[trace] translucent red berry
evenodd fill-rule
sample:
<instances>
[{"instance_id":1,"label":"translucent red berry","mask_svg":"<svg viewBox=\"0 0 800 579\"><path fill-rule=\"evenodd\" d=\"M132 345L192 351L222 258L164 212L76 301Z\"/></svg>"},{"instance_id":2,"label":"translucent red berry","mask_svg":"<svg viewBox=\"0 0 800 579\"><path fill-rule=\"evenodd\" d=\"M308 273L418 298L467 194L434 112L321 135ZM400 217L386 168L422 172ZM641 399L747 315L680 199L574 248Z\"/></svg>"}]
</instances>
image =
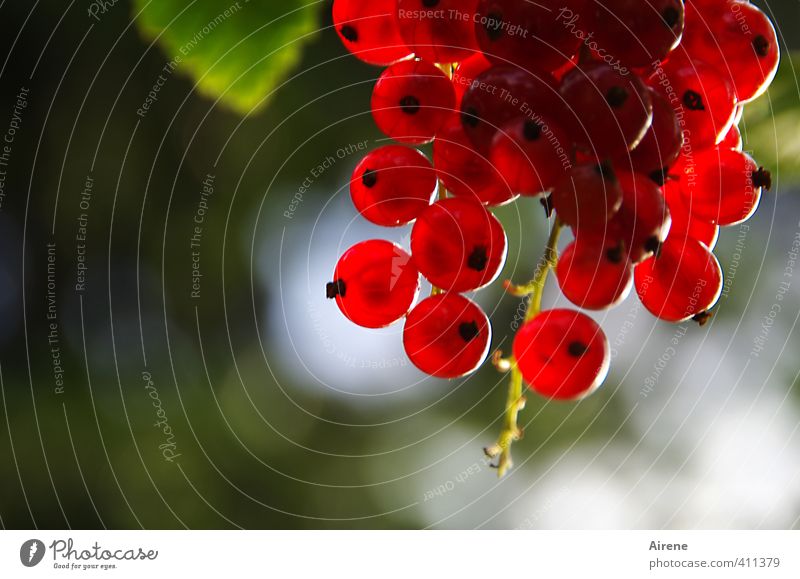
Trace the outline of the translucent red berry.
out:
<instances>
[{"instance_id":1,"label":"translucent red berry","mask_svg":"<svg viewBox=\"0 0 800 579\"><path fill-rule=\"evenodd\" d=\"M719 144L719 149L735 149L739 151L743 150L743 140L742 135L737 125L733 124L722 140Z\"/></svg>"},{"instance_id":2,"label":"translucent red berry","mask_svg":"<svg viewBox=\"0 0 800 579\"><path fill-rule=\"evenodd\" d=\"M420 144L430 142L455 108L455 94L452 83L442 71L432 64L424 61L401 61L386 69L376 83L371 100L372 113L378 127L388 136L397 141L410 144Z\"/></svg>"},{"instance_id":3,"label":"translucent red berry","mask_svg":"<svg viewBox=\"0 0 800 579\"><path fill-rule=\"evenodd\" d=\"M771 185L771 177L769 171L759 167L748 154L734 149L710 149L690 158L683 158L675 170L679 177L685 204L693 216L722 225L731 225L740 223L750 218L758 207L763 189L769 189Z\"/></svg>"},{"instance_id":4,"label":"translucent red berry","mask_svg":"<svg viewBox=\"0 0 800 579\"><path fill-rule=\"evenodd\" d=\"M622 204L622 190L612 165L607 162L602 163L585 163L575 166L555 187L550 198L550 203L562 221L582 233L603 236L606 230L609 219L616 214Z\"/></svg>"},{"instance_id":5,"label":"translucent red berry","mask_svg":"<svg viewBox=\"0 0 800 579\"><path fill-rule=\"evenodd\" d=\"M499 64L512 64L525 70L552 72L565 64L577 53L580 40L567 26L558 20L568 12L575 12L583 4L583 0L539 0L532 2L513 0L480 0L476 22L476 28L479 45L488 58Z\"/></svg>"},{"instance_id":6,"label":"translucent red berry","mask_svg":"<svg viewBox=\"0 0 800 579\"><path fill-rule=\"evenodd\" d=\"M581 237L569 245L560 256L556 270L558 282L564 296L574 304L585 309L598 310L609 308L622 302L629 294L633 284L633 267L621 244L614 245Z\"/></svg>"},{"instance_id":7,"label":"translucent red berry","mask_svg":"<svg viewBox=\"0 0 800 579\"><path fill-rule=\"evenodd\" d=\"M534 391L545 397L560 400L574 400L583 398L594 392L606 378L610 362L610 350L607 338L600 327L589 317L579 312L565 309L555 309L541 313L523 326L514 339L513 354L524 379Z\"/></svg>"},{"instance_id":8,"label":"translucent red berry","mask_svg":"<svg viewBox=\"0 0 800 579\"><path fill-rule=\"evenodd\" d=\"M450 198L438 202L427 209L418 217L411 234L411 247L415 262L421 273L435 286L445 290L463 292L481 289L496 279L505 263L507 252L507 240L502 224L476 200L460 198Z\"/></svg>"},{"instance_id":9,"label":"translucent red berry","mask_svg":"<svg viewBox=\"0 0 800 579\"><path fill-rule=\"evenodd\" d=\"M474 26L475 12L478 0L397 0L397 22L402 36L406 43L415 53L418 58L437 63L452 63L461 61L471 56L477 49Z\"/></svg>"},{"instance_id":10,"label":"translucent red berry","mask_svg":"<svg viewBox=\"0 0 800 579\"><path fill-rule=\"evenodd\" d=\"M466 375L474 371L484 362L487 357L491 340L491 325L486 315L479 306L462 296L454 293L446 293L423 300L408 314L403 333L403 340L405 351L413 364L427 374L441 378L450 379Z\"/></svg>"},{"instance_id":11,"label":"translucent red berry","mask_svg":"<svg viewBox=\"0 0 800 579\"><path fill-rule=\"evenodd\" d=\"M648 80L649 84L661 93L671 104L682 124L686 142L692 149L697 151L714 146L724 137L733 122L736 106L736 101L732 85L728 81L715 67L698 60L689 60L681 54L676 54L668 61L657 68Z\"/></svg>"},{"instance_id":12,"label":"translucent red berry","mask_svg":"<svg viewBox=\"0 0 800 579\"><path fill-rule=\"evenodd\" d=\"M683 137L677 117L671 105L660 93L651 88L648 89L653 105L653 119L651 125L640 142L630 153L627 159L623 156L617 156L618 167L623 168L630 166L630 170L648 175L652 179L660 184L666 177L668 170L676 161L680 153L683 142Z\"/></svg>"},{"instance_id":13,"label":"translucent red berry","mask_svg":"<svg viewBox=\"0 0 800 579\"><path fill-rule=\"evenodd\" d=\"M612 242L622 242L632 263L638 263L657 251L666 237L670 227L670 215L661 188L646 175L619 171L617 175L623 194L623 200L619 211L614 217L609 236Z\"/></svg>"},{"instance_id":14,"label":"translucent red berry","mask_svg":"<svg viewBox=\"0 0 800 579\"><path fill-rule=\"evenodd\" d=\"M355 207L363 217L375 224L387 227L403 225L412 221L431 204L436 193L437 177L432 165L422 153L412 148L396 145L388 145L370 152L355 168L350 185L351 196Z\"/></svg>"},{"instance_id":15,"label":"translucent red berry","mask_svg":"<svg viewBox=\"0 0 800 579\"><path fill-rule=\"evenodd\" d=\"M522 195L537 195L553 188L564 176L571 166L569 137L552 119L541 116L536 120L520 118L511 121L500 129L494 137L490 151L490 159L511 189Z\"/></svg>"},{"instance_id":16,"label":"translucent red berry","mask_svg":"<svg viewBox=\"0 0 800 579\"><path fill-rule=\"evenodd\" d=\"M486 205L501 205L512 201L517 194L502 177L495 166L489 161L488 156L478 151L463 129L459 115L454 115L441 130L433 146L434 165L439 177L449 192L455 196L478 200Z\"/></svg>"},{"instance_id":17,"label":"translucent red berry","mask_svg":"<svg viewBox=\"0 0 800 579\"><path fill-rule=\"evenodd\" d=\"M683 46L691 58L702 60L716 67L732 84L738 100L742 102L750 101L764 92L774 77L779 64L780 54L777 34L770 20L759 8L747 2L727 0L715 9L697 10L691 2L687 7L686 32Z\"/></svg>"},{"instance_id":18,"label":"translucent red berry","mask_svg":"<svg viewBox=\"0 0 800 579\"><path fill-rule=\"evenodd\" d=\"M344 315L357 325L369 328L381 328L392 324L404 316L414 304L419 290L420 280L419 273L409 254L397 245L385 240L368 240L355 245L344 253L337 264L334 272L333 281L327 284L326 292L328 299L334 299Z\"/></svg>"},{"instance_id":19,"label":"translucent red berry","mask_svg":"<svg viewBox=\"0 0 800 579\"><path fill-rule=\"evenodd\" d=\"M453 72L452 79L456 94L457 107L460 107L463 96L467 90L471 87L476 78L492 66L490 62L483 54L479 52L458 64Z\"/></svg>"},{"instance_id":20,"label":"translucent red berry","mask_svg":"<svg viewBox=\"0 0 800 579\"><path fill-rule=\"evenodd\" d=\"M589 63L580 66L566 74L561 83L560 92L570 113L566 116L568 130L577 144L598 157L617 154L631 149L639 143L652 121L653 107L649 92L636 74L624 75L607 63Z\"/></svg>"},{"instance_id":21,"label":"translucent red berry","mask_svg":"<svg viewBox=\"0 0 800 579\"><path fill-rule=\"evenodd\" d=\"M721 293L722 285L722 273L719 263L710 250L699 241L689 238L667 239L659 253L638 265L635 270L635 286L640 299L645 307L658 318L671 322L681 322L708 311L715 305Z\"/></svg>"},{"instance_id":22,"label":"translucent red berry","mask_svg":"<svg viewBox=\"0 0 800 579\"><path fill-rule=\"evenodd\" d=\"M555 78L546 73L534 73L508 66L494 66L477 76L463 97L461 105L461 116L464 129L477 149L487 152L496 132L512 120L519 118L534 120L543 114L549 115L564 108L558 95Z\"/></svg>"},{"instance_id":23,"label":"translucent red berry","mask_svg":"<svg viewBox=\"0 0 800 579\"><path fill-rule=\"evenodd\" d=\"M597 55L602 58L611 58L618 66L623 65L634 68L645 67L656 61L665 59L682 38L684 24L684 6L682 0L606 0L602 2L591 0L588 3L588 29L595 33L595 44L601 51Z\"/></svg>"},{"instance_id":24,"label":"translucent red berry","mask_svg":"<svg viewBox=\"0 0 800 579\"><path fill-rule=\"evenodd\" d=\"M411 52L402 39L395 19L394 8L394 0L371 0L367 2L348 0L335 0L333 7L333 24L344 46L358 58L371 64L380 65L387 65L409 56Z\"/></svg>"},{"instance_id":25,"label":"translucent red berry","mask_svg":"<svg viewBox=\"0 0 800 579\"><path fill-rule=\"evenodd\" d=\"M671 222L668 239L682 239L687 237L695 239L705 244L708 248L713 250L718 239L720 228L715 223L700 219L692 215L682 198L680 187L677 181L669 180L662 188L670 212Z\"/></svg>"}]
</instances>

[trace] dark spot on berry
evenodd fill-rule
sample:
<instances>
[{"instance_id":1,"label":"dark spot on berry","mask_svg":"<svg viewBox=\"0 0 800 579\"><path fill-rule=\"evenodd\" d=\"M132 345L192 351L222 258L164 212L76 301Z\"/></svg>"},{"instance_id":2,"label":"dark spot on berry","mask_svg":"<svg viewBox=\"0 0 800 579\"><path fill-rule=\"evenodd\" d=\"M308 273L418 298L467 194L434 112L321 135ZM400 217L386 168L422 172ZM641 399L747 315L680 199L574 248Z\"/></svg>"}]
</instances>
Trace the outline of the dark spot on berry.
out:
<instances>
[{"instance_id":1,"label":"dark spot on berry","mask_svg":"<svg viewBox=\"0 0 800 579\"><path fill-rule=\"evenodd\" d=\"M465 342L469 342L476 338L480 335L480 329L475 321L460 323L459 330L459 335Z\"/></svg>"},{"instance_id":2,"label":"dark spot on berry","mask_svg":"<svg viewBox=\"0 0 800 579\"><path fill-rule=\"evenodd\" d=\"M662 17L667 26L672 29L679 23L680 19L680 12L673 6L668 6L662 13Z\"/></svg>"},{"instance_id":3,"label":"dark spot on berry","mask_svg":"<svg viewBox=\"0 0 800 579\"><path fill-rule=\"evenodd\" d=\"M339 279L329 283L326 286L326 293L327 299L334 299L338 296L345 297L346 293L346 285L343 279Z\"/></svg>"},{"instance_id":4,"label":"dark spot on berry","mask_svg":"<svg viewBox=\"0 0 800 579\"><path fill-rule=\"evenodd\" d=\"M568 352L571 356L576 357L580 357L588 351L588 347L580 341L572 341L568 346Z\"/></svg>"},{"instance_id":5,"label":"dark spot on berry","mask_svg":"<svg viewBox=\"0 0 800 579\"><path fill-rule=\"evenodd\" d=\"M613 108L619 108L623 106L627 100L629 96L628 90L620 86L613 86L606 92L606 102Z\"/></svg>"},{"instance_id":6,"label":"dark spot on berry","mask_svg":"<svg viewBox=\"0 0 800 579\"><path fill-rule=\"evenodd\" d=\"M368 188L371 188L375 186L377 182L377 172L371 169L366 169L362 176L362 184Z\"/></svg>"},{"instance_id":7,"label":"dark spot on berry","mask_svg":"<svg viewBox=\"0 0 800 579\"><path fill-rule=\"evenodd\" d=\"M763 167L759 167L757 171L752 174L752 181L754 186L768 190L772 189L772 182L771 173Z\"/></svg>"},{"instance_id":8,"label":"dark spot on berry","mask_svg":"<svg viewBox=\"0 0 800 579\"><path fill-rule=\"evenodd\" d=\"M422 5L427 8L433 8L437 6L440 2L440 0L422 0Z\"/></svg>"},{"instance_id":9,"label":"dark spot on berry","mask_svg":"<svg viewBox=\"0 0 800 579\"><path fill-rule=\"evenodd\" d=\"M658 185L662 186L666 183L669 169L666 167L654 171L649 174L649 178Z\"/></svg>"},{"instance_id":10,"label":"dark spot on berry","mask_svg":"<svg viewBox=\"0 0 800 579\"><path fill-rule=\"evenodd\" d=\"M538 124L532 121L526 121L524 125L523 131L523 135L525 139L529 141L533 141L538 140L541 135L542 131L542 127Z\"/></svg>"},{"instance_id":11,"label":"dark spot on berry","mask_svg":"<svg viewBox=\"0 0 800 579\"><path fill-rule=\"evenodd\" d=\"M601 176L603 179L613 183L617 181L616 175L614 171L613 167L610 161L606 160L595 166L595 170L597 174Z\"/></svg>"},{"instance_id":12,"label":"dark spot on berry","mask_svg":"<svg viewBox=\"0 0 800 579\"><path fill-rule=\"evenodd\" d=\"M622 262L624 258L624 246L621 241L616 247L611 248L606 251L606 257L611 263L618 264Z\"/></svg>"},{"instance_id":13,"label":"dark spot on berry","mask_svg":"<svg viewBox=\"0 0 800 579\"><path fill-rule=\"evenodd\" d=\"M340 30L341 36L348 41L354 43L358 41L358 34L357 30L353 27L349 25L344 25Z\"/></svg>"},{"instance_id":14,"label":"dark spot on berry","mask_svg":"<svg viewBox=\"0 0 800 579\"><path fill-rule=\"evenodd\" d=\"M544 207L546 217L549 219L552 215L554 208L552 204L551 195L548 195L540 198L540 204Z\"/></svg>"},{"instance_id":15,"label":"dark spot on berry","mask_svg":"<svg viewBox=\"0 0 800 579\"><path fill-rule=\"evenodd\" d=\"M652 236L646 240L644 244L644 248L648 253L652 252L656 257L660 256L662 244L661 240L656 236Z\"/></svg>"},{"instance_id":16,"label":"dark spot on berry","mask_svg":"<svg viewBox=\"0 0 800 579\"><path fill-rule=\"evenodd\" d=\"M476 246L468 258L467 263L469 268L479 272L485 270L488 264L488 254L486 246Z\"/></svg>"},{"instance_id":17,"label":"dark spot on berry","mask_svg":"<svg viewBox=\"0 0 800 579\"><path fill-rule=\"evenodd\" d=\"M713 312L705 311L707 312L702 312L693 316L692 320L698 323L700 327L705 326L713 316Z\"/></svg>"},{"instance_id":18,"label":"dark spot on berry","mask_svg":"<svg viewBox=\"0 0 800 579\"><path fill-rule=\"evenodd\" d=\"M402 98L399 103L402 111L406 114L413 115L419 111L420 107L420 102L415 96L411 95L407 95Z\"/></svg>"},{"instance_id":19,"label":"dark spot on berry","mask_svg":"<svg viewBox=\"0 0 800 579\"><path fill-rule=\"evenodd\" d=\"M768 56L770 48L770 44L768 40L762 35L758 35L752 42L753 47L757 55L762 58Z\"/></svg>"},{"instance_id":20,"label":"dark spot on berry","mask_svg":"<svg viewBox=\"0 0 800 579\"><path fill-rule=\"evenodd\" d=\"M489 40L496 41L500 39L503 35L503 15L498 12L493 12L488 14L484 25Z\"/></svg>"},{"instance_id":21,"label":"dark spot on berry","mask_svg":"<svg viewBox=\"0 0 800 579\"><path fill-rule=\"evenodd\" d=\"M478 111L473 107L469 107L463 111L461 115L463 125L474 128L479 124L480 120L478 115Z\"/></svg>"},{"instance_id":22,"label":"dark spot on berry","mask_svg":"<svg viewBox=\"0 0 800 579\"><path fill-rule=\"evenodd\" d=\"M704 111L705 107L702 98L700 94L692 90L687 90L683 96L683 102L686 107L690 110L695 111Z\"/></svg>"}]
</instances>

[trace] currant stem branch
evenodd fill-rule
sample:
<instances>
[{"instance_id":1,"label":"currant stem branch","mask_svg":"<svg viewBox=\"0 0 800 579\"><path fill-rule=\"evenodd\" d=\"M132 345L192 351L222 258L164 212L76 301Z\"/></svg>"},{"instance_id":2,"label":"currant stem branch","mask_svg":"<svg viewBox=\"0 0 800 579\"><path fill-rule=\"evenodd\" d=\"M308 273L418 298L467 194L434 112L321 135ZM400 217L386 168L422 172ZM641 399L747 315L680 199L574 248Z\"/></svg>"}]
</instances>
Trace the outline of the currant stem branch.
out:
<instances>
[{"instance_id":1,"label":"currant stem branch","mask_svg":"<svg viewBox=\"0 0 800 579\"><path fill-rule=\"evenodd\" d=\"M503 477L513 465L511 450L512 443L522 438L523 433L518 424L518 415L524 409L526 400L523 394L523 378L516 361L512 358L508 360L503 360L497 355L495 366L501 369L510 368L509 388L506 403L503 427L496 443L484 450L490 458L497 458L498 477ZM544 290L549 273L557 266L558 255L557 244L564 225L557 217L532 280L525 286L512 286L508 288L511 293L521 296L527 296L528 300L524 321L528 322L541 312L541 308Z\"/></svg>"}]
</instances>

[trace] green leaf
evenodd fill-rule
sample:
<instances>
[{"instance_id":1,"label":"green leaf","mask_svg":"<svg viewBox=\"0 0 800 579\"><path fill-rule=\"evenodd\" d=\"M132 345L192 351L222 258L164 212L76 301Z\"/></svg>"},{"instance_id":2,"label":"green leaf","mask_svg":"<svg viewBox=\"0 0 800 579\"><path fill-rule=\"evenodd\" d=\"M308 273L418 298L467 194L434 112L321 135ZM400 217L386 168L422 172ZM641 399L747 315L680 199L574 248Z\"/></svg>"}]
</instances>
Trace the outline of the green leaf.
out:
<instances>
[{"instance_id":1,"label":"green leaf","mask_svg":"<svg viewBox=\"0 0 800 579\"><path fill-rule=\"evenodd\" d=\"M138 15L138 26L147 39L156 39L169 61L176 64L175 72L189 75L197 85L197 91L211 98L220 98L222 102L239 113L246 113L265 103L266 99L300 61L304 47L320 28L319 15L324 2L309 0L134 0L134 13Z\"/></svg>"},{"instance_id":2,"label":"green leaf","mask_svg":"<svg viewBox=\"0 0 800 579\"><path fill-rule=\"evenodd\" d=\"M784 54L776 77L767 92L752 103L745 106L743 120L740 126L744 139L745 149L751 152L758 163L773 171L781 186L800 184L800 94L797 75L800 64L800 53Z\"/></svg>"}]
</instances>

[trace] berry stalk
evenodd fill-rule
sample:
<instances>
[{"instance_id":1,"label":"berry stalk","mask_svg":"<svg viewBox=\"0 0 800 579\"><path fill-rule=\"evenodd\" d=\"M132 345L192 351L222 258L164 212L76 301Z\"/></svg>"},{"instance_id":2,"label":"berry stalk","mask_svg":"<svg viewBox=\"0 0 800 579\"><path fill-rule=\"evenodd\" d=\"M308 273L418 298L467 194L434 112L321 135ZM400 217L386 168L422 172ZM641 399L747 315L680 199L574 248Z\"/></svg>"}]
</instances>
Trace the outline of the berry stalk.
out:
<instances>
[{"instance_id":1,"label":"berry stalk","mask_svg":"<svg viewBox=\"0 0 800 579\"><path fill-rule=\"evenodd\" d=\"M486 455L497 460L498 477L503 477L513 465L511 450L512 443L521 439L523 432L518 425L518 415L524 409L526 400L523 394L523 377L515 358L503 359L496 355L494 362L499 371L510 372L508 394L506 402L503 427L496 443L485 449ZM520 297L527 297L528 301L524 321L528 322L537 316L541 311L543 295L549 273L557 266L558 256L557 244L563 229L563 224L557 217L531 281L523 286L507 286L509 292Z\"/></svg>"}]
</instances>

